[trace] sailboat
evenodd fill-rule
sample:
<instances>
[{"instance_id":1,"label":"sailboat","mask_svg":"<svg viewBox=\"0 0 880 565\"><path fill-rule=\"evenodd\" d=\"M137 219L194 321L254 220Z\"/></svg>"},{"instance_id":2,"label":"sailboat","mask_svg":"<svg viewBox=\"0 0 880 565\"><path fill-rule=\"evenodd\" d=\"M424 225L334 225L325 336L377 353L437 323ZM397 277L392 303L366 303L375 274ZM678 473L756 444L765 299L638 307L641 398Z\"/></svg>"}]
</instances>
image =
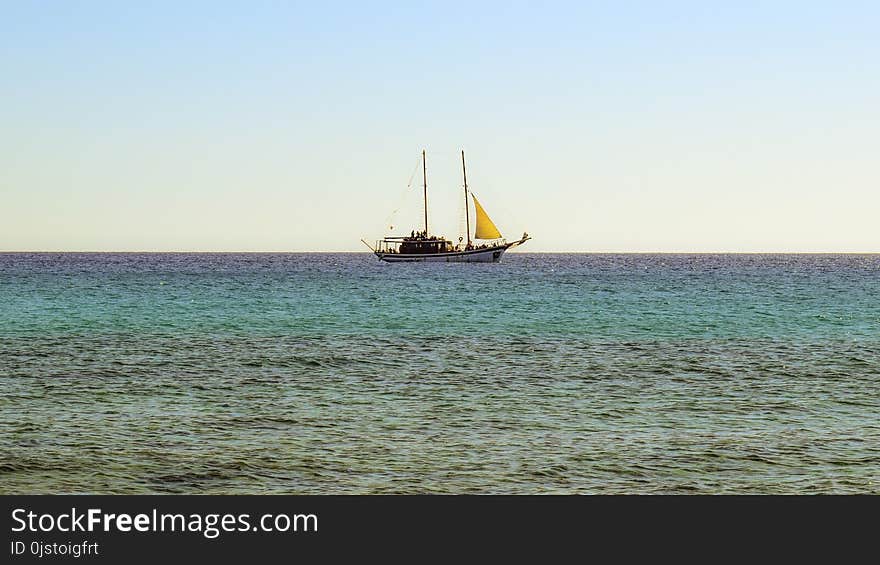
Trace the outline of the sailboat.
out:
<instances>
[{"instance_id":1,"label":"sailboat","mask_svg":"<svg viewBox=\"0 0 880 565\"><path fill-rule=\"evenodd\" d=\"M424 201L424 229L420 231L413 230L409 236L390 236L378 241L374 247L362 240L380 260L388 262L499 262L504 252L532 238L526 233L517 241L507 242L475 196L468 191L464 151L461 152L464 193L467 241L460 237L457 244L444 238L430 234L428 222L426 159L424 149L422 153ZM473 200L475 216L475 227L472 239L470 227L469 196Z\"/></svg>"}]
</instances>

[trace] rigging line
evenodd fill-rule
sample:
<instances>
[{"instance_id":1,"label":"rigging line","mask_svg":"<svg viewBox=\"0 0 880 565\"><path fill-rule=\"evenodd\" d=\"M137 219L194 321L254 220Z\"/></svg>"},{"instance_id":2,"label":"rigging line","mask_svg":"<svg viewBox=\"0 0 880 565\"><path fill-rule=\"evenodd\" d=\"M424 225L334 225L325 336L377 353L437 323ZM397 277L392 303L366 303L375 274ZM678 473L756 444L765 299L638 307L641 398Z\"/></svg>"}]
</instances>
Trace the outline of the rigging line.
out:
<instances>
[{"instance_id":1,"label":"rigging line","mask_svg":"<svg viewBox=\"0 0 880 565\"><path fill-rule=\"evenodd\" d=\"M418 167L421 161L421 159L417 159L407 184L407 190L411 187L414 177L418 169Z\"/></svg>"},{"instance_id":2,"label":"rigging line","mask_svg":"<svg viewBox=\"0 0 880 565\"><path fill-rule=\"evenodd\" d=\"M412 186L413 180L421 162L421 155L416 160L416 161L410 176L406 187L400 196L395 201L398 205L388 216L385 221L383 228L383 231L389 229L393 229L392 221L394 220L394 216L399 212L402 205L400 202L404 200L409 190Z\"/></svg>"}]
</instances>

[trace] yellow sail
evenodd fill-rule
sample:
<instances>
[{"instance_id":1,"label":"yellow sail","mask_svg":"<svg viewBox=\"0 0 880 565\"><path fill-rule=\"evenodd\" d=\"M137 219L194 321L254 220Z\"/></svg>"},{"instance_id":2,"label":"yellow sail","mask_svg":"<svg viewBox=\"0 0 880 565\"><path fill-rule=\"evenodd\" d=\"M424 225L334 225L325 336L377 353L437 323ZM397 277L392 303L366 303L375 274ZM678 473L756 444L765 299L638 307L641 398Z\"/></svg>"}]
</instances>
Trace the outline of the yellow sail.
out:
<instances>
[{"instance_id":1,"label":"yellow sail","mask_svg":"<svg viewBox=\"0 0 880 565\"><path fill-rule=\"evenodd\" d=\"M475 239L485 239L489 240L494 239L498 239L502 237L500 232L477 200L472 194L475 206L476 216L476 226L474 235Z\"/></svg>"}]
</instances>

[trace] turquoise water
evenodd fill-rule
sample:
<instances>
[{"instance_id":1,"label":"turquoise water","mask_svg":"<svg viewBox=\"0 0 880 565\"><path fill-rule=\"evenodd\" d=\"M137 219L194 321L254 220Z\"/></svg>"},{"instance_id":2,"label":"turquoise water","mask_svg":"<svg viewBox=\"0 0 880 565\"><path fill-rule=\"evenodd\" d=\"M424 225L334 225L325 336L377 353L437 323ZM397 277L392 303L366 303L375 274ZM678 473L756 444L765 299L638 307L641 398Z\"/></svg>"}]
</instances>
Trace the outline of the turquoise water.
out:
<instances>
[{"instance_id":1,"label":"turquoise water","mask_svg":"<svg viewBox=\"0 0 880 565\"><path fill-rule=\"evenodd\" d=\"M880 493L880 255L623 255L511 253L498 264L385 264L368 254L0 254L0 493Z\"/></svg>"}]
</instances>

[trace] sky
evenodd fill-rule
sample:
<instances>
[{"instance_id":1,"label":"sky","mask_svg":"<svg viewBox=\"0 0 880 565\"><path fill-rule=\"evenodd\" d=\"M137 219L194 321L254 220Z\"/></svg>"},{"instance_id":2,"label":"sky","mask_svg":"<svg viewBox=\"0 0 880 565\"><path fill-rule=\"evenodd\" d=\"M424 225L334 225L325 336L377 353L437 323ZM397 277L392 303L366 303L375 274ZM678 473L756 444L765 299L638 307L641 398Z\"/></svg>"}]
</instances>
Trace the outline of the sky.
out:
<instances>
[{"instance_id":1,"label":"sky","mask_svg":"<svg viewBox=\"0 0 880 565\"><path fill-rule=\"evenodd\" d=\"M466 151L468 185L509 241L526 231L534 238L518 249L527 252L880 252L880 2L785 1L431 2L192 2L11 2L0 0L0 251L368 251L361 241L421 228L421 150L426 150L431 231L457 239L463 210L460 150Z\"/></svg>"}]
</instances>

